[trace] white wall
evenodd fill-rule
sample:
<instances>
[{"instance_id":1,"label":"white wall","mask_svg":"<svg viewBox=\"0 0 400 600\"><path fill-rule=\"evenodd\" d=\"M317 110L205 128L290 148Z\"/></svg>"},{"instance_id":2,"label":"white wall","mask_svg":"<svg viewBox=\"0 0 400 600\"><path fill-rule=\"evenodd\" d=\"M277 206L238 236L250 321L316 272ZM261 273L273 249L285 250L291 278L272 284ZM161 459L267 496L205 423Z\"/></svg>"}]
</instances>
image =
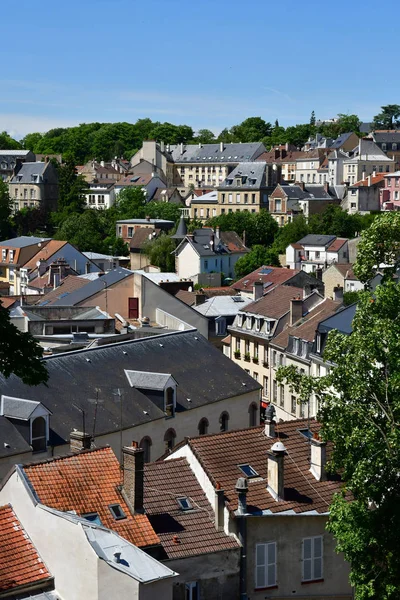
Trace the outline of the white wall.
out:
<instances>
[{"instance_id":1,"label":"white wall","mask_svg":"<svg viewBox=\"0 0 400 600\"><path fill-rule=\"evenodd\" d=\"M201 272L200 262L200 258L189 243L186 243L177 256L177 272L180 278L190 278L200 272Z\"/></svg>"}]
</instances>

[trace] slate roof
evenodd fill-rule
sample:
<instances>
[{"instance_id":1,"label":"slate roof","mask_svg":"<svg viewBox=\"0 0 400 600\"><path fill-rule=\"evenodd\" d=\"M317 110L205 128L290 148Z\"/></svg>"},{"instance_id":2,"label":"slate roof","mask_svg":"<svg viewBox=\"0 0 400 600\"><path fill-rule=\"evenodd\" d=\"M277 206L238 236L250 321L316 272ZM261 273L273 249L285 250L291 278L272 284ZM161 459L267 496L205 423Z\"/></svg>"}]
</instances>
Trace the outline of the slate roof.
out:
<instances>
[{"instance_id":1,"label":"slate roof","mask_svg":"<svg viewBox=\"0 0 400 600\"><path fill-rule=\"evenodd\" d=\"M240 187L244 189L258 189L266 185L266 163L258 161L256 162L240 163L226 178L219 186L219 189L224 189L236 188L235 177L241 177L241 183Z\"/></svg>"},{"instance_id":2,"label":"slate roof","mask_svg":"<svg viewBox=\"0 0 400 600\"><path fill-rule=\"evenodd\" d=\"M318 327L318 331L322 333L326 333L333 329L337 329L340 333L351 334L352 332L352 323L357 307L356 303L346 307L340 311L336 314L332 316L327 318L319 323Z\"/></svg>"},{"instance_id":3,"label":"slate roof","mask_svg":"<svg viewBox=\"0 0 400 600\"><path fill-rule=\"evenodd\" d=\"M293 269L274 267L264 265L230 285L234 290L245 291L249 291L253 289L255 281L262 281L265 288L275 285L281 284L289 280L300 271Z\"/></svg>"},{"instance_id":4,"label":"slate roof","mask_svg":"<svg viewBox=\"0 0 400 600\"><path fill-rule=\"evenodd\" d=\"M297 242L303 246L323 246L327 249L335 240L337 236L331 235L309 234Z\"/></svg>"},{"instance_id":5,"label":"slate roof","mask_svg":"<svg viewBox=\"0 0 400 600\"><path fill-rule=\"evenodd\" d=\"M17 398L10 397L2 394L1 399L0 407L1 415L4 416L24 420L29 420L30 417L35 410L40 404L40 402Z\"/></svg>"},{"instance_id":6,"label":"slate roof","mask_svg":"<svg viewBox=\"0 0 400 600\"><path fill-rule=\"evenodd\" d=\"M118 224L130 224L135 225L135 224L139 225L144 224L154 224L152 225L162 224L166 226L170 224L171 228L175 225L174 221L162 219L139 219L133 218L131 219L119 220L115 223Z\"/></svg>"},{"instance_id":7,"label":"slate roof","mask_svg":"<svg viewBox=\"0 0 400 600\"><path fill-rule=\"evenodd\" d=\"M0 416L0 458L3 458L17 454L26 453L31 453L32 449L29 443L23 437L16 427L9 419L3 416Z\"/></svg>"},{"instance_id":8,"label":"slate roof","mask_svg":"<svg viewBox=\"0 0 400 600\"><path fill-rule=\"evenodd\" d=\"M164 390L166 385L171 378L171 374L161 373L157 373L145 372L130 370L125 370L129 383L133 387L143 389Z\"/></svg>"},{"instance_id":9,"label":"slate roof","mask_svg":"<svg viewBox=\"0 0 400 600\"><path fill-rule=\"evenodd\" d=\"M338 149L351 137L352 133L353 132L348 132L350 133L343 133L336 138L336 140L334 140L330 146L331 149Z\"/></svg>"},{"instance_id":10,"label":"slate roof","mask_svg":"<svg viewBox=\"0 0 400 600\"><path fill-rule=\"evenodd\" d=\"M191 200L191 204L218 204L218 192L214 190L207 193L200 195L196 197Z\"/></svg>"},{"instance_id":11,"label":"slate roof","mask_svg":"<svg viewBox=\"0 0 400 600\"><path fill-rule=\"evenodd\" d=\"M265 436L263 427L257 427L188 439L188 443L214 486L219 482L231 509L236 510L238 505L235 487L238 478L244 474L238 468L238 464L250 464L260 476L248 481L247 508L248 513L258 514L262 511L268 514L273 514L291 511L298 514L314 511L321 514L327 513L334 493L339 491L341 484L337 481L317 481L310 472L310 448L308 440L299 433L298 429L307 429L308 423L307 419L298 419L277 424L276 428L279 438L287 449L287 454L284 458L284 500L276 501L267 490L268 477L267 468L267 452L276 440ZM320 431L320 425L314 420L310 420L310 428L313 433Z\"/></svg>"},{"instance_id":12,"label":"slate roof","mask_svg":"<svg viewBox=\"0 0 400 600\"><path fill-rule=\"evenodd\" d=\"M13 248L23 248L40 243L47 242L51 240L51 238L42 238L31 236L20 236L12 239L6 240L0 242L0 246L7 246Z\"/></svg>"},{"instance_id":13,"label":"slate roof","mask_svg":"<svg viewBox=\"0 0 400 600\"><path fill-rule=\"evenodd\" d=\"M282 189L289 199L306 200L313 200L315 199L320 200L333 199L337 199L336 192L334 188L330 187L328 193L323 185L313 184L308 184L303 190L301 186L294 184L295 185L279 184Z\"/></svg>"},{"instance_id":14,"label":"slate roof","mask_svg":"<svg viewBox=\"0 0 400 600\"><path fill-rule=\"evenodd\" d=\"M11 594L22 593L24 588L28 588L33 585L41 585L45 587L51 583L53 578L38 553L35 547L22 526L11 505L0 506L0 593L8 592Z\"/></svg>"},{"instance_id":15,"label":"slate roof","mask_svg":"<svg viewBox=\"0 0 400 600\"><path fill-rule=\"evenodd\" d=\"M26 156L31 152L30 150L12 149L1 149L0 152L0 159L4 156L9 156L20 157L22 158Z\"/></svg>"},{"instance_id":16,"label":"slate roof","mask_svg":"<svg viewBox=\"0 0 400 600\"><path fill-rule=\"evenodd\" d=\"M249 251L237 233L233 231L228 231L220 232L219 242L212 228L206 227L192 231L192 235L185 237L174 252L179 254L179 250L183 248L183 244L189 243L199 256L204 257L212 256L210 257L218 256L222 254L239 253L245 253ZM210 244L212 240L214 243Z\"/></svg>"},{"instance_id":17,"label":"slate roof","mask_svg":"<svg viewBox=\"0 0 400 600\"><path fill-rule=\"evenodd\" d=\"M107 447L88 451L84 451L64 457L54 458L36 464L26 465L22 468L32 490L41 503L64 512L75 510L79 516L90 513L97 513L103 525L117 533L130 542L139 547L144 547L159 544L159 540L145 514L136 514L132 515L118 487L121 483L121 471L119 463L111 448ZM119 504L127 518L116 520L109 509L112 504Z\"/></svg>"},{"instance_id":18,"label":"slate roof","mask_svg":"<svg viewBox=\"0 0 400 600\"><path fill-rule=\"evenodd\" d=\"M126 277L133 276L133 272L122 267L120 267L111 270L102 276L90 281L86 281L86 285L70 292L67 296L63 296L64 292L60 295L59 299L52 301L53 306L73 306L82 302L94 295L112 286L126 278ZM46 297L44 301L48 298Z\"/></svg>"},{"instance_id":19,"label":"slate roof","mask_svg":"<svg viewBox=\"0 0 400 600\"><path fill-rule=\"evenodd\" d=\"M68 294L68 295L77 290L88 284L89 280L73 275L68 275L61 283L57 288L50 291L51 292L46 293L45 298L41 297L37 303L38 305L45 304L49 306L53 304L60 299L60 295Z\"/></svg>"},{"instance_id":20,"label":"slate roof","mask_svg":"<svg viewBox=\"0 0 400 600\"><path fill-rule=\"evenodd\" d=\"M45 171L50 163L42 162L24 162L16 175L11 179L10 184L36 184L45 182ZM39 180L33 179L35 175L39 175Z\"/></svg>"},{"instance_id":21,"label":"slate roof","mask_svg":"<svg viewBox=\"0 0 400 600\"><path fill-rule=\"evenodd\" d=\"M354 153L353 158L350 158L344 161L345 163L349 162L353 162L354 160L361 161L392 161L377 145L373 140L364 138L359 139L359 145L354 149Z\"/></svg>"},{"instance_id":22,"label":"slate roof","mask_svg":"<svg viewBox=\"0 0 400 600\"><path fill-rule=\"evenodd\" d=\"M259 314L274 319L279 319L289 311L290 307L290 300L298 296L303 299L303 289L299 287L279 285L267 292L264 296L248 305L244 310L247 313Z\"/></svg>"},{"instance_id":23,"label":"slate roof","mask_svg":"<svg viewBox=\"0 0 400 600\"><path fill-rule=\"evenodd\" d=\"M120 405L114 398L115 389L120 388L123 394L122 409L122 429L164 418L166 414L144 393L130 386L124 370L134 370L147 372L170 373L178 383L177 390L177 412L183 412L228 398L235 397L243 391L248 392L260 389L260 384L195 331L170 333L54 355L43 359L49 374L48 383L32 387L25 385L15 374L6 379L0 373L0 387L3 395L39 401L51 411L50 426L51 443L56 445L68 443L70 432L74 429L82 430L82 414L80 409L85 411L86 422L93 429L96 392L97 388L100 401L97 408L95 436L120 430ZM186 399L191 398L190 406ZM3 449L0 443L0 454Z\"/></svg>"},{"instance_id":24,"label":"slate roof","mask_svg":"<svg viewBox=\"0 0 400 600\"><path fill-rule=\"evenodd\" d=\"M377 130L373 132L373 137L375 142L382 143L400 143L400 130ZM388 148L389 152L392 148Z\"/></svg>"},{"instance_id":25,"label":"slate roof","mask_svg":"<svg viewBox=\"0 0 400 600\"><path fill-rule=\"evenodd\" d=\"M49 261L53 255L66 245L69 243L65 241L50 240L47 244L36 253L28 262L23 265L24 268L32 270L37 267L36 263L40 260Z\"/></svg>"},{"instance_id":26,"label":"slate roof","mask_svg":"<svg viewBox=\"0 0 400 600\"><path fill-rule=\"evenodd\" d=\"M178 458L145 465L144 506L150 522L158 535L168 559L175 559L232 549L237 551L239 546L236 540L223 532L215 530L213 509L185 458ZM180 496L188 498L194 510L184 511L179 507L177 500ZM175 542L174 535L178 538Z\"/></svg>"},{"instance_id":27,"label":"slate roof","mask_svg":"<svg viewBox=\"0 0 400 600\"><path fill-rule=\"evenodd\" d=\"M256 159L265 149L264 145L259 142L254 143L224 143L222 153L219 143L213 144L204 144L199 148L199 144L191 144L183 145L183 154L181 154L181 145L174 145L170 146L170 155L174 163L201 163L205 165L209 162L233 163L248 162Z\"/></svg>"}]
</instances>

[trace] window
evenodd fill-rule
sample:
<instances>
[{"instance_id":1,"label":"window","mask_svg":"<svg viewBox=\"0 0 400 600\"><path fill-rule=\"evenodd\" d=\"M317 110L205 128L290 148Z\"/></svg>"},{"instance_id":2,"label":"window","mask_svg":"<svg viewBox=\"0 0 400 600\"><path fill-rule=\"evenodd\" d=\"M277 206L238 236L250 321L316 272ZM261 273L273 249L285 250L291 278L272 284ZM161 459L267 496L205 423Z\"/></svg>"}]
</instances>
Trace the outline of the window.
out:
<instances>
[{"instance_id":1,"label":"window","mask_svg":"<svg viewBox=\"0 0 400 600\"><path fill-rule=\"evenodd\" d=\"M277 354L275 350L272 353L272 363L273 367L276 367L276 358Z\"/></svg>"},{"instance_id":2,"label":"window","mask_svg":"<svg viewBox=\"0 0 400 600\"><path fill-rule=\"evenodd\" d=\"M283 407L284 407L284 386L282 385L279 386L280 394L280 406Z\"/></svg>"},{"instance_id":3,"label":"window","mask_svg":"<svg viewBox=\"0 0 400 600\"><path fill-rule=\"evenodd\" d=\"M387 186L390 187L391 187L391 178L388 178L387 181Z\"/></svg>"},{"instance_id":4,"label":"window","mask_svg":"<svg viewBox=\"0 0 400 600\"><path fill-rule=\"evenodd\" d=\"M126 518L126 516L122 509L122 507L118 504L114 504L109 506L109 509L115 519L118 520L125 518Z\"/></svg>"},{"instance_id":5,"label":"window","mask_svg":"<svg viewBox=\"0 0 400 600\"><path fill-rule=\"evenodd\" d=\"M248 193L245 193L244 196L244 203L247 204L248 202Z\"/></svg>"},{"instance_id":6,"label":"window","mask_svg":"<svg viewBox=\"0 0 400 600\"><path fill-rule=\"evenodd\" d=\"M89 521L101 526L102 524L102 523L98 514L96 513L88 513L80 515L83 517L83 518Z\"/></svg>"},{"instance_id":7,"label":"window","mask_svg":"<svg viewBox=\"0 0 400 600\"><path fill-rule=\"evenodd\" d=\"M208 260L205 260L204 263L204 268L207 269L208 269Z\"/></svg>"},{"instance_id":8,"label":"window","mask_svg":"<svg viewBox=\"0 0 400 600\"><path fill-rule=\"evenodd\" d=\"M317 353L320 353L321 351L321 334L319 333L317 333L316 342L316 349Z\"/></svg>"},{"instance_id":9,"label":"window","mask_svg":"<svg viewBox=\"0 0 400 600\"><path fill-rule=\"evenodd\" d=\"M275 200L275 211L280 213L282 204L281 200L277 200L279 199Z\"/></svg>"},{"instance_id":10,"label":"window","mask_svg":"<svg viewBox=\"0 0 400 600\"><path fill-rule=\"evenodd\" d=\"M240 338L236 337L235 340L235 350L238 352L240 352Z\"/></svg>"},{"instance_id":11,"label":"window","mask_svg":"<svg viewBox=\"0 0 400 600\"><path fill-rule=\"evenodd\" d=\"M199 587L198 582L187 582L185 585L185 600L199 600Z\"/></svg>"},{"instance_id":12,"label":"window","mask_svg":"<svg viewBox=\"0 0 400 600\"><path fill-rule=\"evenodd\" d=\"M168 417L173 417L174 415L175 401L175 391L173 387L169 387L166 389L165 404L165 411Z\"/></svg>"},{"instance_id":13,"label":"window","mask_svg":"<svg viewBox=\"0 0 400 600\"><path fill-rule=\"evenodd\" d=\"M386 143L382 143L382 149L385 153L387 149L387 145Z\"/></svg>"},{"instance_id":14,"label":"window","mask_svg":"<svg viewBox=\"0 0 400 600\"><path fill-rule=\"evenodd\" d=\"M181 498L177 498L177 502L181 510L185 511L192 510L193 507L192 506L188 498L186 497L179 497Z\"/></svg>"},{"instance_id":15,"label":"window","mask_svg":"<svg viewBox=\"0 0 400 600\"><path fill-rule=\"evenodd\" d=\"M302 559L303 563L302 576L302 581L310 581L321 580L323 577L323 536L315 536L317 537L304 538L302 542Z\"/></svg>"},{"instance_id":16,"label":"window","mask_svg":"<svg viewBox=\"0 0 400 600\"><path fill-rule=\"evenodd\" d=\"M25 187L24 192L24 199L27 199L28 197L28 191Z\"/></svg>"},{"instance_id":17,"label":"window","mask_svg":"<svg viewBox=\"0 0 400 600\"><path fill-rule=\"evenodd\" d=\"M131 238L133 237L133 229L135 228L131 227L128 227L128 237Z\"/></svg>"},{"instance_id":18,"label":"window","mask_svg":"<svg viewBox=\"0 0 400 600\"><path fill-rule=\"evenodd\" d=\"M31 443L33 452L41 452L46 451L47 443L47 428L46 419L41 416L34 419L31 425Z\"/></svg>"},{"instance_id":19,"label":"window","mask_svg":"<svg viewBox=\"0 0 400 600\"><path fill-rule=\"evenodd\" d=\"M258 382L258 374L257 372L253 372L253 378L256 379L254 380Z\"/></svg>"},{"instance_id":20,"label":"window","mask_svg":"<svg viewBox=\"0 0 400 600\"><path fill-rule=\"evenodd\" d=\"M233 195L231 193L229 194L228 195L228 202L231 203L232 203L233 199Z\"/></svg>"},{"instance_id":21,"label":"window","mask_svg":"<svg viewBox=\"0 0 400 600\"><path fill-rule=\"evenodd\" d=\"M251 465L247 464L239 464L238 467L241 472L248 478L252 478L259 477L258 473Z\"/></svg>"},{"instance_id":22,"label":"window","mask_svg":"<svg viewBox=\"0 0 400 600\"><path fill-rule=\"evenodd\" d=\"M225 203L225 193L222 193L221 196L221 203Z\"/></svg>"},{"instance_id":23,"label":"window","mask_svg":"<svg viewBox=\"0 0 400 600\"><path fill-rule=\"evenodd\" d=\"M397 143L393 143L392 146L392 150L396 151L397 149Z\"/></svg>"},{"instance_id":24,"label":"window","mask_svg":"<svg viewBox=\"0 0 400 600\"><path fill-rule=\"evenodd\" d=\"M252 199L251 197L252 201L252 204L255 204L256 200L256 194L254 193L252 193Z\"/></svg>"},{"instance_id":25,"label":"window","mask_svg":"<svg viewBox=\"0 0 400 600\"><path fill-rule=\"evenodd\" d=\"M206 418L202 418L199 423L198 428L199 435L206 435L208 431L209 422L208 421Z\"/></svg>"},{"instance_id":26,"label":"window","mask_svg":"<svg viewBox=\"0 0 400 600\"><path fill-rule=\"evenodd\" d=\"M254 358L258 360L259 356L259 346L258 342L254 342ZM256 327L257 331L259 331L259 328Z\"/></svg>"},{"instance_id":27,"label":"window","mask_svg":"<svg viewBox=\"0 0 400 600\"><path fill-rule=\"evenodd\" d=\"M296 396L292 395L291 396L291 413L295 415L296 413L296 404L297 404L296 400Z\"/></svg>"},{"instance_id":28,"label":"window","mask_svg":"<svg viewBox=\"0 0 400 600\"><path fill-rule=\"evenodd\" d=\"M252 427L258 425L258 407L256 403L252 403L249 407L249 426Z\"/></svg>"},{"instance_id":29,"label":"window","mask_svg":"<svg viewBox=\"0 0 400 600\"><path fill-rule=\"evenodd\" d=\"M139 447L143 450L144 454L144 462L147 463L151 461L151 451L152 439L147 436L140 441Z\"/></svg>"},{"instance_id":30,"label":"window","mask_svg":"<svg viewBox=\"0 0 400 600\"><path fill-rule=\"evenodd\" d=\"M13 263L14 257L14 250L10 250L9 253L9 262L12 263Z\"/></svg>"},{"instance_id":31,"label":"window","mask_svg":"<svg viewBox=\"0 0 400 600\"><path fill-rule=\"evenodd\" d=\"M276 548L276 542L269 542L256 545L256 562L255 585L256 589L261 589L276 586L277 582L277 571Z\"/></svg>"},{"instance_id":32,"label":"window","mask_svg":"<svg viewBox=\"0 0 400 600\"><path fill-rule=\"evenodd\" d=\"M245 352L247 355L250 351L250 344L249 340L245 340Z\"/></svg>"},{"instance_id":33,"label":"window","mask_svg":"<svg viewBox=\"0 0 400 600\"><path fill-rule=\"evenodd\" d=\"M227 412L223 412L220 417L219 419L220 425L220 431L223 432L228 431L229 415Z\"/></svg>"},{"instance_id":34,"label":"window","mask_svg":"<svg viewBox=\"0 0 400 600\"><path fill-rule=\"evenodd\" d=\"M273 382L273 401L276 405L277 401L277 382L275 379Z\"/></svg>"},{"instance_id":35,"label":"window","mask_svg":"<svg viewBox=\"0 0 400 600\"><path fill-rule=\"evenodd\" d=\"M164 438L165 448L166 452L170 451L174 448L175 444L176 437L176 433L174 429L171 428L166 431Z\"/></svg>"},{"instance_id":36,"label":"window","mask_svg":"<svg viewBox=\"0 0 400 600\"><path fill-rule=\"evenodd\" d=\"M264 396L267 397L268 397L268 376L264 376L263 379L263 388Z\"/></svg>"},{"instance_id":37,"label":"window","mask_svg":"<svg viewBox=\"0 0 400 600\"><path fill-rule=\"evenodd\" d=\"M240 193L237 193L236 196L236 203L240 203Z\"/></svg>"}]
</instances>

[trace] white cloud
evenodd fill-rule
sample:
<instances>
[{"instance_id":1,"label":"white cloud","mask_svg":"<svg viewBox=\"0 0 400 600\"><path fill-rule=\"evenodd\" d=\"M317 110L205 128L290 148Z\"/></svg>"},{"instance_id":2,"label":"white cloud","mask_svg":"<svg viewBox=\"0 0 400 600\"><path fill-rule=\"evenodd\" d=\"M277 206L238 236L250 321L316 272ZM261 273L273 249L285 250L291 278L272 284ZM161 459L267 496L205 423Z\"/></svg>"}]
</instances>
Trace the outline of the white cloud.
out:
<instances>
[{"instance_id":1,"label":"white cloud","mask_svg":"<svg viewBox=\"0 0 400 600\"><path fill-rule=\"evenodd\" d=\"M0 131L6 131L14 138L19 139L28 133L33 132L45 132L56 127L66 127L78 125L80 121L67 118L54 116L52 117L38 117L33 115L0 113Z\"/></svg>"}]
</instances>

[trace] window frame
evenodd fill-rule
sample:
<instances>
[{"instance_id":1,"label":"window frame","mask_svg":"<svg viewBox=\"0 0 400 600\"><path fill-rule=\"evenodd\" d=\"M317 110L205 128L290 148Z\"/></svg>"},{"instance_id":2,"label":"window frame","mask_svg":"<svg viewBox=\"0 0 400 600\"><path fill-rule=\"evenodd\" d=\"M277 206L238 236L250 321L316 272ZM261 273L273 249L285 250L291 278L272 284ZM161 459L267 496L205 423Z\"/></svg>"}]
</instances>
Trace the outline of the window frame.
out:
<instances>
[{"instance_id":1,"label":"window frame","mask_svg":"<svg viewBox=\"0 0 400 600\"><path fill-rule=\"evenodd\" d=\"M255 590L259 590L277 587L277 542L273 541L261 543L256 544L255 551ZM270 562L270 548L273 549L273 556L274 560ZM273 567L273 574L271 578L270 577L269 567ZM259 569L263 569L263 574L262 578L259 577ZM263 559L259 556L261 548L263 548Z\"/></svg>"},{"instance_id":2,"label":"window frame","mask_svg":"<svg viewBox=\"0 0 400 600\"><path fill-rule=\"evenodd\" d=\"M324 554L323 539L323 534L318 536L307 537L302 539L302 583L306 583L316 581L323 581L323 558ZM320 540L320 556L316 555L315 550L315 545L316 540ZM306 542L310 542L310 557L305 557L305 550ZM305 566L308 562L310 565L310 578L306 577L305 570ZM315 564L317 560L320 560L320 572L316 571L316 564Z\"/></svg>"}]
</instances>

